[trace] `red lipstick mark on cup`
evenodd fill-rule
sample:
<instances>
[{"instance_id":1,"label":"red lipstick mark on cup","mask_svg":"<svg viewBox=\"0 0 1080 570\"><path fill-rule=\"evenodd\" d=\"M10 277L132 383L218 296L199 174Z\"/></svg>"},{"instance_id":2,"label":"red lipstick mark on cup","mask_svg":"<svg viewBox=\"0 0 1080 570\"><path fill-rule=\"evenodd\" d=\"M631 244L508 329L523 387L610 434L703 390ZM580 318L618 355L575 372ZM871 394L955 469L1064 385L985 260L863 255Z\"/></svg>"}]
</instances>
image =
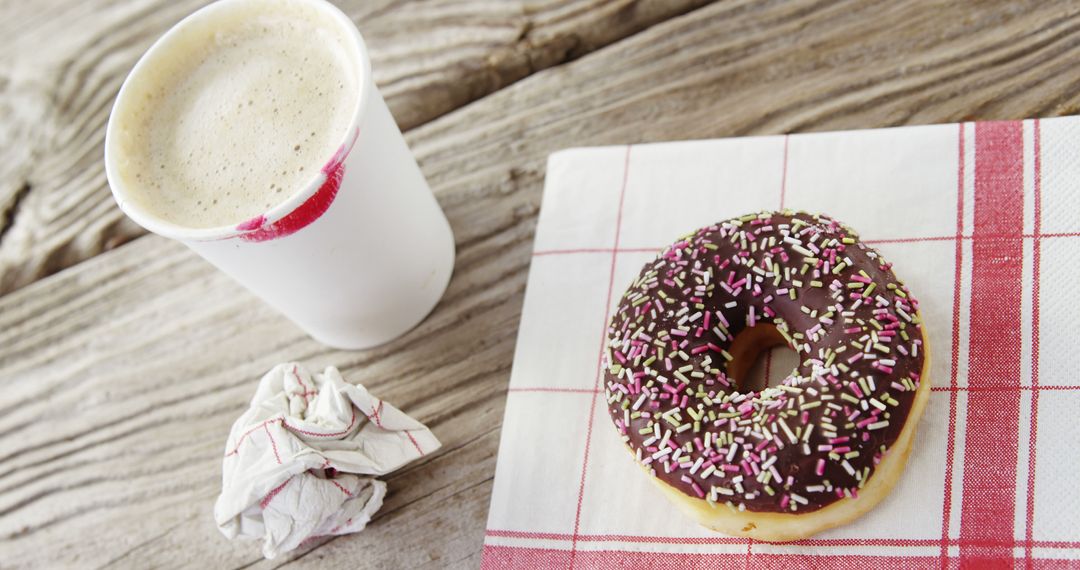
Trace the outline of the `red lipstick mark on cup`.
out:
<instances>
[{"instance_id":1,"label":"red lipstick mark on cup","mask_svg":"<svg viewBox=\"0 0 1080 570\"><path fill-rule=\"evenodd\" d=\"M236 226L236 229L246 231L255 230L261 227L265 222L265 216L261 215L255 217Z\"/></svg>"},{"instance_id":2,"label":"red lipstick mark on cup","mask_svg":"<svg viewBox=\"0 0 1080 570\"><path fill-rule=\"evenodd\" d=\"M317 191L295 209L273 223L267 223L265 215L259 215L236 226L237 230L244 231L238 237L246 241L261 242L288 236L302 229L315 221L327 211L337 195L345 169L344 162L360 133L356 129L351 140L341 146L330 160L321 170L326 178Z\"/></svg>"}]
</instances>

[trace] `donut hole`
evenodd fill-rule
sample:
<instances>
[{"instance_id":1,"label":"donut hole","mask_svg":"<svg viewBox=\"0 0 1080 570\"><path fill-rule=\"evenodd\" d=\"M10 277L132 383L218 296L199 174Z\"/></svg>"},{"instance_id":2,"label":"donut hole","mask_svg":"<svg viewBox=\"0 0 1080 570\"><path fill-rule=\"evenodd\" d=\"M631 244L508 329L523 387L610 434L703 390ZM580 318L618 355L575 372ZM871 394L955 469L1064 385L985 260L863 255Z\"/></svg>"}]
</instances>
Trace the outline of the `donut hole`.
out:
<instances>
[{"instance_id":1,"label":"donut hole","mask_svg":"<svg viewBox=\"0 0 1080 570\"><path fill-rule=\"evenodd\" d=\"M732 357L727 367L728 377L734 381L739 392L746 393L757 392L780 383L798 365L798 354L791 348L773 324L759 324L753 327L747 327L737 335L728 350Z\"/></svg>"}]
</instances>

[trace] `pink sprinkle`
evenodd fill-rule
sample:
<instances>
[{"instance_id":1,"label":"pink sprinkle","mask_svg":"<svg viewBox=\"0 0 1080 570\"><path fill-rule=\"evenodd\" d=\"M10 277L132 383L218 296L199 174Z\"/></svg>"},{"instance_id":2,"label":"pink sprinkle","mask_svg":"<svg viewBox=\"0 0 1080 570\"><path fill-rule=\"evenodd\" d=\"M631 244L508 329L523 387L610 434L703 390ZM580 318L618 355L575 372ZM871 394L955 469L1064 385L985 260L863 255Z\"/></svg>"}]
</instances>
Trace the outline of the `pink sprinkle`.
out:
<instances>
[{"instance_id":1,"label":"pink sprinkle","mask_svg":"<svg viewBox=\"0 0 1080 570\"><path fill-rule=\"evenodd\" d=\"M710 350L710 348L707 344L705 345L700 345L692 349L691 352L692 355L696 355L706 351Z\"/></svg>"},{"instance_id":2,"label":"pink sprinkle","mask_svg":"<svg viewBox=\"0 0 1080 570\"><path fill-rule=\"evenodd\" d=\"M843 330L847 334L853 334L861 332L861 328L856 326L857 327L851 327Z\"/></svg>"},{"instance_id":3,"label":"pink sprinkle","mask_svg":"<svg viewBox=\"0 0 1080 570\"><path fill-rule=\"evenodd\" d=\"M783 509L787 508L788 505L790 500L789 495L785 494L782 498L780 504L780 508Z\"/></svg>"},{"instance_id":4,"label":"pink sprinkle","mask_svg":"<svg viewBox=\"0 0 1080 570\"><path fill-rule=\"evenodd\" d=\"M848 386L855 395L860 399L864 397L864 396L858 385L853 381L849 382Z\"/></svg>"},{"instance_id":5,"label":"pink sprinkle","mask_svg":"<svg viewBox=\"0 0 1080 570\"><path fill-rule=\"evenodd\" d=\"M718 319L724 326L726 328L730 326L730 324L722 312L716 310L716 314Z\"/></svg>"},{"instance_id":6,"label":"pink sprinkle","mask_svg":"<svg viewBox=\"0 0 1080 570\"><path fill-rule=\"evenodd\" d=\"M850 364L855 362L859 360L863 357L863 353L860 352L855 354L847 359L847 363Z\"/></svg>"},{"instance_id":7,"label":"pink sprinkle","mask_svg":"<svg viewBox=\"0 0 1080 570\"><path fill-rule=\"evenodd\" d=\"M819 458L816 466L815 473L819 476L823 476L825 471L825 461L823 458Z\"/></svg>"},{"instance_id":8,"label":"pink sprinkle","mask_svg":"<svg viewBox=\"0 0 1080 570\"><path fill-rule=\"evenodd\" d=\"M691 485L692 488L699 498L704 498L705 494L704 493L700 487L696 482L692 482Z\"/></svg>"}]
</instances>

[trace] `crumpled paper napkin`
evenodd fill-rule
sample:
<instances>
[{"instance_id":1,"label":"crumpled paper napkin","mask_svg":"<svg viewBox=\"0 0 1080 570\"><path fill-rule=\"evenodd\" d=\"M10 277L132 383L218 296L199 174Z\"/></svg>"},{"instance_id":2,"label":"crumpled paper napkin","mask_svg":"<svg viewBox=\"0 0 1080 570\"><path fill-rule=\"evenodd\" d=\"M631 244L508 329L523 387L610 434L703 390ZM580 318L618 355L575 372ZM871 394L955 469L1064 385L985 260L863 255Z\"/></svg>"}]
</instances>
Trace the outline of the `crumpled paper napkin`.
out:
<instances>
[{"instance_id":1,"label":"crumpled paper napkin","mask_svg":"<svg viewBox=\"0 0 1080 570\"><path fill-rule=\"evenodd\" d=\"M268 559L293 549L310 538L360 532L380 507L387 488L384 482L375 479L439 448L441 444L427 427L385 402L369 394L363 386L345 382L336 367L327 367L322 374L312 374L297 363L279 364L262 377L248 410L232 425L223 460L223 486L213 511L219 529L227 538L264 539L263 554Z\"/></svg>"}]
</instances>

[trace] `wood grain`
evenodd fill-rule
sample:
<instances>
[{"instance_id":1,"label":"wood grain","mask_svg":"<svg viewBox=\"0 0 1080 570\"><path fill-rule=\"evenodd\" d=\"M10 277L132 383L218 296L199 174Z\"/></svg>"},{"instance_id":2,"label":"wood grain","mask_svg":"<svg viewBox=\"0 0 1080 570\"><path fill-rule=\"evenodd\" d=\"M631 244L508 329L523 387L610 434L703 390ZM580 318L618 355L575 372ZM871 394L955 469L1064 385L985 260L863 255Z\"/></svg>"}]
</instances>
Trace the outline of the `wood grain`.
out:
<instances>
[{"instance_id":1,"label":"wood grain","mask_svg":"<svg viewBox=\"0 0 1080 570\"><path fill-rule=\"evenodd\" d=\"M0 14L0 55L0 146L6 150L0 160L0 295L145 233L119 213L108 191L102 158L104 131L111 105L121 84L134 62L160 34L207 0L160 0L72 2L49 0L45 3L9 3ZM373 63L373 74L402 129L410 128L483 96L536 71L569 60L701 4L706 0L548 0L541 2L494 0L407 2L342 0L339 5L357 22L368 43Z\"/></svg>"},{"instance_id":2,"label":"wood grain","mask_svg":"<svg viewBox=\"0 0 1080 570\"><path fill-rule=\"evenodd\" d=\"M384 567L476 567L483 534L506 389L548 152L567 146L1065 114L1078 109L1080 73L1072 63L1080 51L1080 7L1074 3L967 3L743 1L710 5L622 40L568 64L541 71L412 131L407 135L455 231L459 254L451 287L431 317L405 337L372 351L344 352L323 348L179 245L148 235L0 298L0 558L6 566L152 566L273 567L284 564ZM230 543L216 535L210 512L219 484L221 450L230 422L243 409L258 376L275 363L291 358L316 367L330 364L431 426L446 446L438 453L391 476L388 504L365 533L318 543L275 561L262 561L255 545Z\"/></svg>"}]
</instances>

